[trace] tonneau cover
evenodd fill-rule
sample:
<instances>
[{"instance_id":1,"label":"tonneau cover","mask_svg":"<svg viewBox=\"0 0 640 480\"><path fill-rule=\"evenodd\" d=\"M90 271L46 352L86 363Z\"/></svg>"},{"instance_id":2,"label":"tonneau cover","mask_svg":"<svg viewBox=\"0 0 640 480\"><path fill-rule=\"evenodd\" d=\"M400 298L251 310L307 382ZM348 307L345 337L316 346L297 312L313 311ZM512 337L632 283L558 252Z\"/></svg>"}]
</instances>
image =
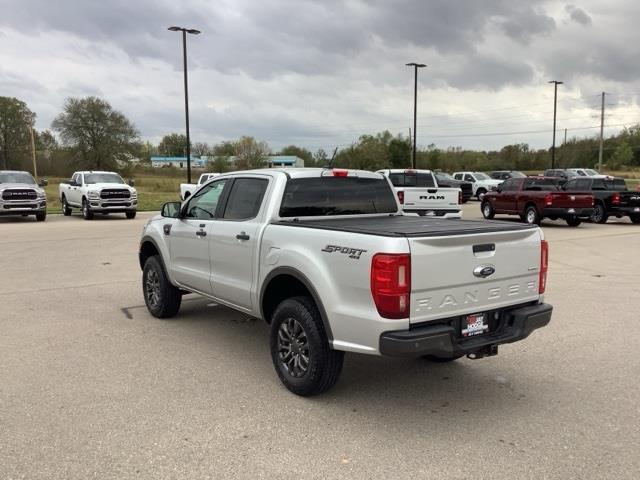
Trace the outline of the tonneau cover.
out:
<instances>
[{"instance_id":1,"label":"tonneau cover","mask_svg":"<svg viewBox=\"0 0 640 480\"><path fill-rule=\"evenodd\" d=\"M432 237L486 233L525 230L536 228L536 226L516 223L481 220L468 220L444 219L429 217L395 215L383 217L335 218L300 219L274 222L275 225L281 225L330 230L391 237Z\"/></svg>"}]
</instances>

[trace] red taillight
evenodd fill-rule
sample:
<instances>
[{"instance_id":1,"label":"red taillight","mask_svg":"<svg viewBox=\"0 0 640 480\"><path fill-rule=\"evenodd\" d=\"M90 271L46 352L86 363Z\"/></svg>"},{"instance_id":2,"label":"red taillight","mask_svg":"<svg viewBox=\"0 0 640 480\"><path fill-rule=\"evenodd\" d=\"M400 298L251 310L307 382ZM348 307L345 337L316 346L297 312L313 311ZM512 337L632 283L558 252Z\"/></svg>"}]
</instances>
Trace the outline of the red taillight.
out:
<instances>
[{"instance_id":1,"label":"red taillight","mask_svg":"<svg viewBox=\"0 0 640 480\"><path fill-rule=\"evenodd\" d=\"M410 254L384 254L380 253L373 256L371 268L371 290L375 305L381 317L391 319L400 319L409 317L411 283Z\"/></svg>"},{"instance_id":2,"label":"red taillight","mask_svg":"<svg viewBox=\"0 0 640 480\"><path fill-rule=\"evenodd\" d=\"M552 206L553 202L553 195L550 193L546 195L544 199L545 203L545 206L550 207L548 206Z\"/></svg>"},{"instance_id":3,"label":"red taillight","mask_svg":"<svg viewBox=\"0 0 640 480\"><path fill-rule=\"evenodd\" d=\"M344 169L332 169L332 175L335 177L347 177L348 175L348 170Z\"/></svg>"},{"instance_id":4,"label":"red taillight","mask_svg":"<svg viewBox=\"0 0 640 480\"><path fill-rule=\"evenodd\" d=\"M617 192L613 194L613 195L611 203L614 205L619 205L621 200L620 194Z\"/></svg>"},{"instance_id":5,"label":"red taillight","mask_svg":"<svg viewBox=\"0 0 640 480\"><path fill-rule=\"evenodd\" d=\"M398 191L397 194L398 199L400 204L403 205L404 203L404 192L402 191Z\"/></svg>"},{"instance_id":6,"label":"red taillight","mask_svg":"<svg viewBox=\"0 0 640 480\"><path fill-rule=\"evenodd\" d=\"M548 247L548 243L546 240L542 240L541 245L540 269L539 276L539 294L545 293L546 287L549 253Z\"/></svg>"}]
</instances>

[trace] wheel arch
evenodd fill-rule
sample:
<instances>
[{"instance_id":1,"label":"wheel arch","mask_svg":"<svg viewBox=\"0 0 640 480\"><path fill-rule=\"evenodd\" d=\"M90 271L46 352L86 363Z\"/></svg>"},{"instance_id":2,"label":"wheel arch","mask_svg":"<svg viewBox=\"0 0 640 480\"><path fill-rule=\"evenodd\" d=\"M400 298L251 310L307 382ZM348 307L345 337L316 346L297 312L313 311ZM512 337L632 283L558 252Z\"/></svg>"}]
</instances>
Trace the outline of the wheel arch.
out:
<instances>
[{"instance_id":1,"label":"wheel arch","mask_svg":"<svg viewBox=\"0 0 640 480\"><path fill-rule=\"evenodd\" d=\"M309 279L302 272L290 267L279 267L269 272L262 283L259 297L260 313L263 319L269 324L271 315L280 302L288 298L303 295L309 296L317 307L320 314L325 332L329 341L333 341L333 336L325 309L319 295Z\"/></svg>"}]
</instances>

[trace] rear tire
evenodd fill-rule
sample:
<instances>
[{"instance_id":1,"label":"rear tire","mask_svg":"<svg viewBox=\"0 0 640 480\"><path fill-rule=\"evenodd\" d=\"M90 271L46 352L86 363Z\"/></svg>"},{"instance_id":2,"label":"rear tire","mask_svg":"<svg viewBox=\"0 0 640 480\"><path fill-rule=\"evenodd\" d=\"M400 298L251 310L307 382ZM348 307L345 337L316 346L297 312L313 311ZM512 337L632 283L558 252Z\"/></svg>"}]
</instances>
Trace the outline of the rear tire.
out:
<instances>
[{"instance_id":1,"label":"rear tire","mask_svg":"<svg viewBox=\"0 0 640 480\"><path fill-rule=\"evenodd\" d=\"M148 311L156 318L169 318L175 316L178 312L180 308L182 295L179 289L172 285L167 276L160 259L158 255L147 258L143 270L142 280L143 294Z\"/></svg>"},{"instance_id":2,"label":"rear tire","mask_svg":"<svg viewBox=\"0 0 640 480\"><path fill-rule=\"evenodd\" d=\"M606 223L608 219L608 215L604 206L602 203L598 203L594 206L594 210L590 218L595 223L602 224Z\"/></svg>"},{"instance_id":3,"label":"rear tire","mask_svg":"<svg viewBox=\"0 0 640 480\"><path fill-rule=\"evenodd\" d=\"M45 221L46 219L47 214L46 211L44 212L40 212L35 215L37 221L40 222Z\"/></svg>"},{"instance_id":4,"label":"rear tire","mask_svg":"<svg viewBox=\"0 0 640 480\"><path fill-rule=\"evenodd\" d=\"M525 209L524 218L525 223L527 223L531 225L535 224L536 225L540 225L541 219L536 207L531 205Z\"/></svg>"},{"instance_id":5,"label":"rear tire","mask_svg":"<svg viewBox=\"0 0 640 480\"><path fill-rule=\"evenodd\" d=\"M630 215L630 217L629 217L632 223L636 224L640 224L640 215Z\"/></svg>"},{"instance_id":6,"label":"rear tire","mask_svg":"<svg viewBox=\"0 0 640 480\"><path fill-rule=\"evenodd\" d=\"M125 214L127 219L134 219L136 216L136 211L126 211Z\"/></svg>"},{"instance_id":7,"label":"rear tire","mask_svg":"<svg viewBox=\"0 0 640 480\"><path fill-rule=\"evenodd\" d=\"M293 393L302 396L313 396L327 391L339 380L344 360L344 352L331 349L318 309L309 297L295 297L283 301L276 309L271 320L270 347L272 360L278 376L285 387Z\"/></svg>"},{"instance_id":8,"label":"rear tire","mask_svg":"<svg viewBox=\"0 0 640 480\"><path fill-rule=\"evenodd\" d=\"M570 226L572 227L576 227L580 225L582 222L580 218L575 217L571 217L566 219L566 223Z\"/></svg>"},{"instance_id":9,"label":"rear tire","mask_svg":"<svg viewBox=\"0 0 640 480\"><path fill-rule=\"evenodd\" d=\"M69 216L72 214L72 210L67 201L65 196L63 196L62 199L62 211L64 216Z\"/></svg>"},{"instance_id":10,"label":"rear tire","mask_svg":"<svg viewBox=\"0 0 640 480\"><path fill-rule=\"evenodd\" d=\"M495 212L490 202L487 201L482 203L481 207L481 211L485 219L489 219L490 220L494 218L495 214Z\"/></svg>"},{"instance_id":11,"label":"rear tire","mask_svg":"<svg viewBox=\"0 0 640 480\"><path fill-rule=\"evenodd\" d=\"M91 220L95 217L94 216L93 212L91 212L88 201L85 199L83 199L82 204L82 210L83 218L86 220Z\"/></svg>"}]
</instances>

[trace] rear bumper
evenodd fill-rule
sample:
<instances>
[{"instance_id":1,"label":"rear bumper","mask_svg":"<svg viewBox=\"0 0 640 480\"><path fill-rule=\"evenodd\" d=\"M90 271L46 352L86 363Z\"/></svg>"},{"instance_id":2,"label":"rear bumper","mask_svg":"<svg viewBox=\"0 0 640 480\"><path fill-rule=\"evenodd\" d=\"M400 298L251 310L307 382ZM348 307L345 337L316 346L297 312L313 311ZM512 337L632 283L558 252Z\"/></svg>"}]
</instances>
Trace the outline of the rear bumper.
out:
<instances>
[{"instance_id":1,"label":"rear bumper","mask_svg":"<svg viewBox=\"0 0 640 480\"><path fill-rule=\"evenodd\" d=\"M592 215L594 210L592 207L586 208L545 208L543 211L543 217L564 218L570 218L574 217L581 218L588 218Z\"/></svg>"},{"instance_id":2,"label":"rear bumper","mask_svg":"<svg viewBox=\"0 0 640 480\"><path fill-rule=\"evenodd\" d=\"M460 336L456 328L449 324L430 325L417 327L412 329L386 332L382 333L380 337L379 350L382 355L397 356L415 356L430 355L442 357L448 357L473 353L486 347L515 342L524 339L536 329L546 326L550 321L552 313L552 306L544 303L533 305L503 311L499 327L494 331L488 334L465 338Z\"/></svg>"},{"instance_id":3,"label":"rear bumper","mask_svg":"<svg viewBox=\"0 0 640 480\"><path fill-rule=\"evenodd\" d=\"M640 215L640 207L619 207L615 208L611 208L608 213L610 215Z\"/></svg>"},{"instance_id":4,"label":"rear bumper","mask_svg":"<svg viewBox=\"0 0 640 480\"><path fill-rule=\"evenodd\" d=\"M409 208L402 210L406 213L415 213L421 216L432 216L444 218L454 218L458 219L462 218L462 210L446 210L442 209L438 210L420 209L415 209Z\"/></svg>"}]
</instances>

